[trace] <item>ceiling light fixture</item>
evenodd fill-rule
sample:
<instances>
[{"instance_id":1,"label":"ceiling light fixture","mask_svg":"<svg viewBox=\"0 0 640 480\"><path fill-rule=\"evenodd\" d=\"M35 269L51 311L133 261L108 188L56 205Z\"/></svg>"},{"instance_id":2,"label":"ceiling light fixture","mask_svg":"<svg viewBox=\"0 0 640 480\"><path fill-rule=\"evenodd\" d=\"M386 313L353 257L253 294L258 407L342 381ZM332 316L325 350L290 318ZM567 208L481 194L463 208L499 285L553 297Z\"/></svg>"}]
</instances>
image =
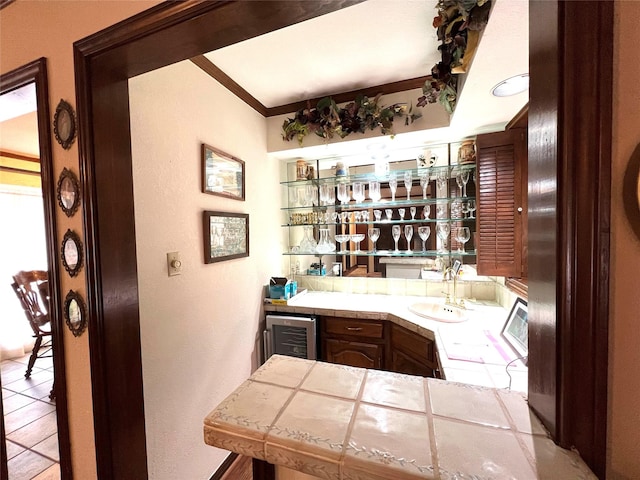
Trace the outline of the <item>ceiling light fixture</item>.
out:
<instances>
[{"instance_id":1,"label":"ceiling light fixture","mask_svg":"<svg viewBox=\"0 0 640 480\"><path fill-rule=\"evenodd\" d=\"M529 73L524 73L504 80L496 85L491 91L494 96L501 97L511 96L526 91L529 87Z\"/></svg>"}]
</instances>

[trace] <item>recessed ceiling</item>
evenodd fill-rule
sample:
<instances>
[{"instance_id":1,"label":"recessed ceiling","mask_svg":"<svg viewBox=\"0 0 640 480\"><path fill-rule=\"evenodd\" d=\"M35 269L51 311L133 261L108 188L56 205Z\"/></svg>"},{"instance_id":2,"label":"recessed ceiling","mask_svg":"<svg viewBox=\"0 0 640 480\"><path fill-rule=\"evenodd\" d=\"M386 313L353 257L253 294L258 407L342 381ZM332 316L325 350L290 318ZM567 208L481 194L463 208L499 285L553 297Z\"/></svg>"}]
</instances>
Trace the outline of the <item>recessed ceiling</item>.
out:
<instances>
[{"instance_id":1,"label":"recessed ceiling","mask_svg":"<svg viewBox=\"0 0 640 480\"><path fill-rule=\"evenodd\" d=\"M437 0L369 0L362 3L205 54L207 58L267 108L429 75L432 67L440 60L436 31L432 24L436 12ZM501 129L528 103L528 91L511 97L498 98L490 94L492 87L507 78L528 72L528 0L493 0L492 11L470 69L464 77L457 104L449 129L437 133L444 141ZM406 102L415 102L417 98L408 98Z\"/></svg>"}]
</instances>

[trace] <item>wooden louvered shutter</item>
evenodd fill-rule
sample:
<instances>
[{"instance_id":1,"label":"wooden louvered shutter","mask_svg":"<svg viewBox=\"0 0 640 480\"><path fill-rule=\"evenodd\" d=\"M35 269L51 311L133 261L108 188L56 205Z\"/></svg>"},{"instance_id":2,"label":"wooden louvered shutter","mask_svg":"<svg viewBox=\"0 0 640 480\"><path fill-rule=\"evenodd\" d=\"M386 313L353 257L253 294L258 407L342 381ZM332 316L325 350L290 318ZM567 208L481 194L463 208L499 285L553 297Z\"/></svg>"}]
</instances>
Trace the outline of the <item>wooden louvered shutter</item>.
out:
<instances>
[{"instance_id":1,"label":"wooden louvered shutter","mask_svg":"<svg viewBox=\"0 0 640 480\"><path fill-rule=\"evenodd\" d=\"M476 140L478 180L477 201L477 270L480 275L515 277L526 276L523 266L523 238L526 228L526 192L522 191L522 172L523 160L526 168L526 141L526 129L514 129L508 131L478 136Z\"/></svg>"}]
</instances>

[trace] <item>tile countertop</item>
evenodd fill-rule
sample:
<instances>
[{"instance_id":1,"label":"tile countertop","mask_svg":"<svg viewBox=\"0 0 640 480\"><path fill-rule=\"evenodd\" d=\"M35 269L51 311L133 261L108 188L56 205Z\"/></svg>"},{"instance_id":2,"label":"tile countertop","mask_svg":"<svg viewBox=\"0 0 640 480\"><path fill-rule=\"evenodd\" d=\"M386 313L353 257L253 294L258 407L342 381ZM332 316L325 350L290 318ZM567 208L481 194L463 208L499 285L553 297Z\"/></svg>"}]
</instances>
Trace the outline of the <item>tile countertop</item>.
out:
<instances>
[{"instance_id":1,"label":"tile countertop","mask_svg":"<svg viewBox=\"0 0 640 480\"><path fill-rule=\"evenodd\" d=\"M556 446L530 409L521 393L392 373L274 355L204 419L204 437L207 444L266 461L285 468L323 479L344 480L493 479L597 479L576 453Z\"/></svg>"},{"instance_id":2,"label":"tile countertop","mask_svg":"<svg viewBox=\"0 0 640 480\"><path fill-rule=\"evenodd\" d=\"M288 312L354 318L388 320L430 339L435 340L442 369L447 380L496 388L508 388L527 393L527 368L519 359L507 366L511 360L515 360L517 356L501 337L500 333L510 312L494 302L487 301L473 302L465 299L469 319L459 323L445 323L425 318L410 311L408 306L427 300L444 303L444 298L391 295L359 294L328 292L308 292L290 299L287 305L265 305L265 312Z\"/></svg>"}]
</instances>

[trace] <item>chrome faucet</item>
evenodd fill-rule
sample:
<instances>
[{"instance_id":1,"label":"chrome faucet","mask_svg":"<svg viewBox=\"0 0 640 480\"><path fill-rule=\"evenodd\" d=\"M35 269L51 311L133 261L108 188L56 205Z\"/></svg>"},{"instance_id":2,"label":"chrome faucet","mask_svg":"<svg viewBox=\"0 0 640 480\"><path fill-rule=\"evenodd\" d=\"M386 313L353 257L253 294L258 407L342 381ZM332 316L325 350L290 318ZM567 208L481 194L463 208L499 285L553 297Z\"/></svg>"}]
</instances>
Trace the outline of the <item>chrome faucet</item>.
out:
<instances>
[{"instance_id":1,"label":"chrome faucet","mask_svg":"<svg viewBox=\"0 0 640 480\"><path fill-rule=\"evenodd\" d=\"M447 290L446 295L445 304L457 307L462 309L466 309L466 307L463 299L457 299L457 279L458 275L454 269L450 267L446 267L443 272L443 282L447 282ZM448 282L450 276L453 280L453 297L451 297L449 290L449 284Z\"/></svg>"}]
</instances>

